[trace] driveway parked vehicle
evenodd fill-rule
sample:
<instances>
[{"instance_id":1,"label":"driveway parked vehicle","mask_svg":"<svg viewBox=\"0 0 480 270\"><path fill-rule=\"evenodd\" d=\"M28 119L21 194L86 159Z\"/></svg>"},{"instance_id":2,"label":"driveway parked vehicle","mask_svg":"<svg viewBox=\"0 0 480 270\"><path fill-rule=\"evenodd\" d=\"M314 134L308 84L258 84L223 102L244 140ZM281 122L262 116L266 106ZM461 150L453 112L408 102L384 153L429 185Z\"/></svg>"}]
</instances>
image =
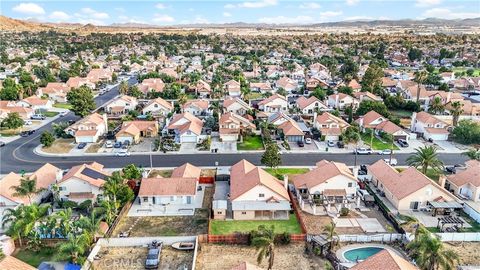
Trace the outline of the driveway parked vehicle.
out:
<instances>
[{"instance_id":1,"label":"driveway parked vehicle","mask_svg":"<svg viewBox=\"0 0 480 270\"><path fill-rule=\"evenodd\" d=\"M390 165L395 166L396 166L398 162L397 161L395 158L390 159L392 160L388 159L384 159L385 162Z\"/></svg>"},{"instance_id":2,"label":"driveway parked vehicle","mask_svg":"<svg viewBox=\"0 0 480 270\"><path fill-rule=\"evenodd\" d=\"M338 141L337 143L337 147L340 148L344 148L345 146L344 142L342 141Z\"/></svg>"},{"instance_id":3,"label":"driveway parked vehicle","mask_svg":"<svg viewBox=\"0 0 480 270\"><path fill-rule=\"evenodd\" d=\"M397 142L401 147L408 147L409 145L407 141L403 139L398 139Z\"/></svg>"},{"instance_id":4,"label":"driveway parked vehicle","mask_svg":"<svg viewBox=\"0 0 480 270\"><path fill-rule=\"evenodd\" d=\"M109 140L105 142L105 148L112 148L113 146L113 145L112 141Z\"/></svg>"},{"instance_id":5,"label":"driveway parked vehicle","mask_svg":"<svg viewBox=\"0 0 480 270\"><path fill-rule=\"evenodd\" d=\"M378 153L378 154L383 155L390 155L392 152L392 150L388 149L383 149L385 150L380 150Z\"/></svg>"},{"instance_id":6,"label":"driveway parked vehicle","mask_svg":"<svg viewBox=\"0 0 480 270\"><path fill-rule=\"evenodd\" d=\"M354 154L355 153L359 155L369 155L373 153L373 151L371 149L367 148L356 148L358 149L354 150Z\"/></svg>"},{"instance_id":7,"label":"driveway parked vehicle","mask_svg":"<svg viewBox=\"0 0 480 270\"><path fill-rule=\"evenodd\" d=\"M40 114L35 114L31 116L31 119L34 120L45 120L46 118L44 115Z\"/></svg>"},{"instance_id":8,"label":"driveway parked vehicle","mask_svg":"<svg viewBox=\"0 0 480 270\"><path fill-rule=\"evenodd\" d=\"M122 147L122 143L120 142L115 142L113 146L115 148L121 148Z\"/></svg>"},{"instance_id":9,"label":"driveway parked vehicle","mask_svg":"<svg viewBox=\"0 0 480 270\"><path fill-rule=\"evenodd\" d=\"M298 141L297 144L299 147L304 147L304 142L302 141Z\"/></svg>"},{"instance_id":10,"label":"driveway parked vehicle","mask_svg":"<svg viewBox=\"0 0 480 270\"><path fill-rule=\"evenodd\" d=\"M84 143L79 143L77 147L77 149L84 149L86 147L87 143L86 143L82 142Z\"/></svg>"},{"instance_id":11,"label":"driveway parked vehicle","mask_svg":"<svg viewBox=\"0 0 480 270\"><path fill-rule=\"evenodd\" d=\"M336 144L332 141L328 141L327 144L329 147L334 147L335 145Z\"/></svg>"},{"instance_id":12,"label":"driveway parked vehicle","mask_svg":"<svg viewBox=\"0 0 480 270\"><path fill-rule=\"evenodd\" d=\"M311 144L312 143L312 139L310 138L306 138L305 141L306 144Z\"/></svg>"}]
</instances>

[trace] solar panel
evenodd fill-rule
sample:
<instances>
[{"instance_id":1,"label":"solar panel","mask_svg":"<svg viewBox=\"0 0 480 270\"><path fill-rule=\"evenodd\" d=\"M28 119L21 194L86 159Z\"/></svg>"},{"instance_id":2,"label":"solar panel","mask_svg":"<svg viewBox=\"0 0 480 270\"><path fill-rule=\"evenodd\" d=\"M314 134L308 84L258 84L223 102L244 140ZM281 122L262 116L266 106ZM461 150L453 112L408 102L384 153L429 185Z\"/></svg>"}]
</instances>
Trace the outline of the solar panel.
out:
<instances>
[{"instance_id":1,"label":"solar panel","mask_svg":"<svg viewBox=\"0 0 480 270\"><path fill-rule=\"evenodd\" d=\"M109 176L102 173L96 171L89 168L84 168L84 170L80 173L88 177L95 179L100 179L104 180Z\"/></svg>"}]
</instances>

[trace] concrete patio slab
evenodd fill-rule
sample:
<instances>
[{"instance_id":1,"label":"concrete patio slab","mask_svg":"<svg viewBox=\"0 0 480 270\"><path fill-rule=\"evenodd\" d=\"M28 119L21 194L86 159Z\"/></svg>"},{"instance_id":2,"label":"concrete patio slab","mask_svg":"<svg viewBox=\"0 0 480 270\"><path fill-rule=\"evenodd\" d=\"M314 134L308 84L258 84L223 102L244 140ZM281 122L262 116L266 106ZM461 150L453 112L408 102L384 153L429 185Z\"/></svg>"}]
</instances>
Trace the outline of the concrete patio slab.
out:
<instances>
[{"instance_id":1,"label":"concrete patio slab","mask_svg":"<svg viewBox=\"0 0 480 270\"><path fill-rule=\"evenodd\" d=\"M378 220L374 218L363 218L361 219L357 219L357 221L362 229L367 233L380 232L386 232L386 231L382 226Z\"/></svg>"}]
</instances>

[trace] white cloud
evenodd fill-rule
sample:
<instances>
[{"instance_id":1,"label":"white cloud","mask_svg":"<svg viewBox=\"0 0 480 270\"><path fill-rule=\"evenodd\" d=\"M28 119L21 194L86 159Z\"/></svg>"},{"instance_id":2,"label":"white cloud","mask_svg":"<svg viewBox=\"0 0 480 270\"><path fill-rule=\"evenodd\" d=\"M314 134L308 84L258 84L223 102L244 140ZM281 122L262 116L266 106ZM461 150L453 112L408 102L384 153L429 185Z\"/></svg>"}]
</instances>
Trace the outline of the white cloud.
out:
<instances>
[{"instance_id":1,"label":"white cloud","mask_svg":"<svg viewBox=\"0 0 480 270\"><path fill-rule=\"evenodd\" d=\"M470 12L456 12L451 10L447 8L433 8L424 12L422 15L423 18L431 18L452 19L456 19L475 18L480 17L480 13Z\"/></svg>"},{"instance_id":2,"label":"white cloud","mask_svg":"<svg viewBox=\"0 0 480 270\"><path fill-rule=\"evenodd\" d=\"M320 15L322 17L330 18L331 17L335 17L340 15L344 12L340 11L324 11L326 12L321 12Z\"/></svg>"},{"instance_id":3,"label":"white cloud","mask_svg":"<svg viewBox=\"0 0 480 270\"><path fill-rule=\"evenodd\" d=\"M155 17L153 19L154 22L161 23L170 23L175 21L176 20L172 17L168 15L162 14L155 14Z\"/></svg>"},{"instance_id":4,"label":"white cloud","mask_svg":"<svg viewBox=\"0 0 480 270\"><path fill-rule=\"evenodd\" d=\"M12 8L13 11L20 13L32 15L41 15L45 14L45 10L40 5L33 3L21 3Z\"/></svg>"},{"instance_id":5,"label":"white cloud","mask_svg":"<svg viewBox=\"0 0 480 270\"><path fill-rule=\"evenodd\" d=\"M209 20L201 16L196 16L193 22L195 24L208 24L211 22L207 21Z\"/></svg>"},{"instance_id":6,"label":"white cloud","mask_svg":"<svg viewBox=\"0 0 480 270\"><path fill-rule=\"evenodd\" d=\"M99 12L91 8L87 8L89 7L85 8L82 8L81 11L84 15L80 14L79 18L80 17L85 16L89 17L93 19L99 20L108 19L109 17L110 16L106 13L104 12Z\"/></svg>"},{"instance_id":7,"label":"white cloud","mask_svg":"<svg viewBox=\"0 0 480 270\"><path fill-rule=\"evenodd\" d=\"M443 1L441 0L417 0L415 6L420 7L425 7L437 5L441 3Z\"/></svg>"},{"instance_id":8,"label":"white cloud","mask_svg":"<svg viewBox=\"0 0 480 270\"><path fill-rule=\"evenodd\" d=\"M159 3L154 6L158 9L165 9L166 7L164 4L160 3Z\"/></svg>"},{"instance_id":9,"label":"white cloud","mask_svg":"<svg viewBox=\"0 0 480 270\"><path fill-rule=\"evenodd\" d=\"M50 19L61 21L65 21L69 19L70 19L71 16L66 13L62 11L53 11L49 16Z\"/></svg>"},{"instance_id":10,"label":"white cloud","mask_svg":"<svg viewBox=\"0 0 480 270\"><path fill-rule=\"evenodd\" d=\"M228 4L224 5L224 8L228 9L232 9L236 7L235 5L231 4Z\"/></svg>"},{"instance_id":11,"label":"white cloud","mask_svg":"<svg viewBox=\"0 0 480 270\"><path fill-rule=\"evenodd\" d=\"M313 22L313 18L309 16L301 16L291 17L281 16L277 16L275 17L264 17L259 19L258 21L262 23L273 24L290 24L307 23L311 23Z\"/></svg>"},{"instance_id":12,"label":"white cloud","mask_svg":"<svg viewBox=\"0 0 480 270\"><path fill-rule=\"evenodd\" d=\"M230 17L233 15L231 13L227 12L223 12L223 17Z\"/></svg>"},{"instance_id":13,"label":"white cloud","mask_svg":"<svg viewBox=\"0 0 480 270\"><path fill-rule=\"evenodd\" d=\"M346 0L346 4L350 6L352 6L357 4L361 1L359 0Z\"/></svg>"},{"instance_id":14,"label":"white cloud","mask_svg":"<svg viewBox=\"0 0 480 270\"><path fill-rule=\"evenodd\" d=\"M127 16L123 15L121 15L119 16L118 17L120 21L120 22L125 23L133 23L142 24L146 24L148 23L142 20L139 20L135 18L131 18Z\"/></svg>"},{"instance_id":15,"label":"white cloud","mask_svg":"<svg viewBox=\"0 0 480 270\"><path fill-rule=\"evenodd\" d=\"M317 9L321 8L320 4L313 2L310 2L306 3L302 3L299 7L302 9Z\"/></svg>"},{"instance_id":16,"label":"white cloud","mask_svg":"<svg viewBox=\"0 0 480 270\"><path fill-rule=\"evenodd\" d=\"M270 6L274 6L277 5L278 1L276 0L262 0L260 1L249 1L238 4L237 7L244 8L262 8Z\"/></svg>"}]
</instances>

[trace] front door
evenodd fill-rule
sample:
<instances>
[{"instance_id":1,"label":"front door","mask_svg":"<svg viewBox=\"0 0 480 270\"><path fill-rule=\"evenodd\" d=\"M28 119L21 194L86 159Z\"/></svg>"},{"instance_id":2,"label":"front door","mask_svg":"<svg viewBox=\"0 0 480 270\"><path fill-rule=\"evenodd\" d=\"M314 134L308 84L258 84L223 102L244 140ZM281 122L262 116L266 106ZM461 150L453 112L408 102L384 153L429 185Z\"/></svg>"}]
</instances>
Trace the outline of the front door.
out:
<instances>
[{"instance_id":1,"label":"front door","mask_svg":"<svg viewBox=\"0 0 480 270\"><path fill-rule=\"evenodd\" d=\"M192 203L191 200L191 196L187 196L187 204L191 204Z\"/></svg>"},{"instance_id":2,"label":"front door","mask_svg":"<svg viewBox=\"0 0 480 270\"><path fill-rule=\"evenodd\" d=\"M152 197L152 201L155 206L156 203L156 197Z\"/></svg>"}]
</instances>

